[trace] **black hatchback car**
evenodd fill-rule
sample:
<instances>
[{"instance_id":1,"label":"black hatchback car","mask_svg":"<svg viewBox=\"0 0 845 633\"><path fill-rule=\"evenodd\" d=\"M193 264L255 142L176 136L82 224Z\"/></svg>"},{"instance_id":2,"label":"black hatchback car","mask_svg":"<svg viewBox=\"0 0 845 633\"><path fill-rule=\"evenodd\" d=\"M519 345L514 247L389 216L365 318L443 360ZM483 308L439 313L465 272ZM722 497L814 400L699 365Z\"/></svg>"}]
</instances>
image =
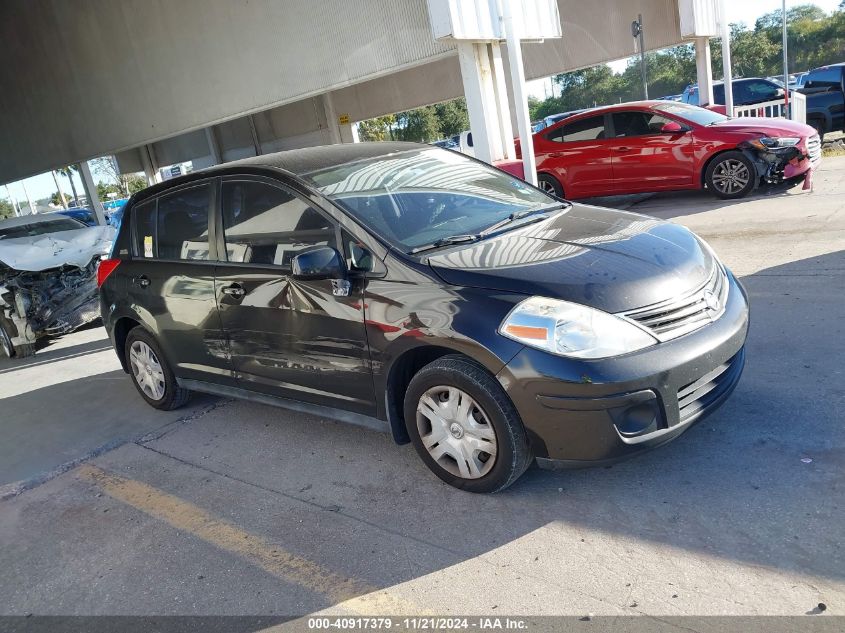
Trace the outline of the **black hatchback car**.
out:
<instances>
[{"instance_id":1,"label":"black hatchback car","mask_svg":"<svg viewBox=\"0 0 845 633\"><path fill-rule=\"evenodd\" d=\"M634 214L562 201L486 164L447 150L405 143L362 143L293 150L235 162L150 187L129 199L112 255L99 268L102 316L121 362L147 403L164 410L184 404L192 391L235 396L362 423L388 425L397 443L412 442L425 464L444 481L469 491L492 492L512 484L535 459L543 466L598 464L626 457L671 440L720 405L735 387L742 371L749 314L744 289L704 242L682 226Z\"/></svg>"}]
</instances>

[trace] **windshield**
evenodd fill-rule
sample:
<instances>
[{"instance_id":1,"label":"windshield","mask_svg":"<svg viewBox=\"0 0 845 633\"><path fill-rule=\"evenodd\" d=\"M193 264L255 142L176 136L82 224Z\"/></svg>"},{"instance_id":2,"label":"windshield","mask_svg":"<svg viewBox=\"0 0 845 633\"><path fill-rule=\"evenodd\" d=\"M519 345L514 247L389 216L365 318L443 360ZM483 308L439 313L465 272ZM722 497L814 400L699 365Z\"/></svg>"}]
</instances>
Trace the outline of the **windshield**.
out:
<instances>
[{"instance_id":1,"label":"windshield","mask_svg":"<svg viewBox=\"0 0 845 633\"><path fill-rule=\"evenodd\" d=\"M87 228L84 224L70 218L59 219L14 226L4 228L0 228L0 239L10 239L30 237L72 230L76 230L82 228Z\"/></svg>"},{"instance_id":2,"label":"windshield","mask_svg":"<svg viewBox=\"0 0 845 633\"><path fill-rule=\"evenodd\" d=\"M437 242L456 235L475 235L494 224L515 214L557 203L555 199L517 178L451 151L432 148L421 148L341 165L305 174L303 178L367 227L401 250L409 252L423 245Z\"/></svg>"},{"instance_id":3,"label":"windshield","mask_svg":"<svg viewBox=\"0 0 845 633\"><path fill-rule=\"evenodd\" d=\"M654 106L654 109L678 116L688 121L701 125L709 125L728 120L728 117L704 108L687 104L675 102L667 102L667 103Z\"/></svg>"}]
</instances>

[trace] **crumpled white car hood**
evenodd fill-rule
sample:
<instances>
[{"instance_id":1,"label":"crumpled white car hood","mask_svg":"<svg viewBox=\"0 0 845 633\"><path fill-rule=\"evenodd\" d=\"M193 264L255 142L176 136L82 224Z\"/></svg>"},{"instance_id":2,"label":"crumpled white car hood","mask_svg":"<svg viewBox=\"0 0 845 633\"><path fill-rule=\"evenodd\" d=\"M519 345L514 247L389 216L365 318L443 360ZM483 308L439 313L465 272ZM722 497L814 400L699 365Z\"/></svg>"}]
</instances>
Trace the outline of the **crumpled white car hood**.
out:
<instances>
[{"instance_id":1,"label":"crumpled white car hood","mask_svg":"<svg viewBox=\"0 0 845 633\"><path fill-rule=\"evenodd\" d=\"M109 255L115 235L115 228L111 226L95 226L30 237L4 239L0 240L0 260L9 267L17 270L38 272L66 265L85 267L95 255Z\"/></svg>"}]
</instances>

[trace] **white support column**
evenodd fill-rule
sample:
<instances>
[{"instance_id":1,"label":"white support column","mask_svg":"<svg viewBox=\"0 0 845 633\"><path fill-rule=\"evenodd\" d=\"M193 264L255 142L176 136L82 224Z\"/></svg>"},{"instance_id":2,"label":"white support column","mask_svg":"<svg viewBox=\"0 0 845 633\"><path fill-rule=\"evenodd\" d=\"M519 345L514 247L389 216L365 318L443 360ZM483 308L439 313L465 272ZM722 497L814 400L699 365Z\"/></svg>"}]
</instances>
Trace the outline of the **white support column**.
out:
<instances>
[{"instance_id":1,"label":"white support column","mask_svg":"<svg viewBox=\"0 0 845 633\"><path fill-rule=\"evenodd\" d=\"M714 102L711 53L709 45L709 38L704 37L700 37L695 40L696 67L699 101L699 105L703 107Z\"/></svg>"},{"instance_id":2,"label":"white support column","mask_svg":"<svg viewBox=\"0 0 845 633\"><path fill-rule=\"evenodd\" d=\"M155 159L152 147L148 145L144 145L138 148L146 178L149 186L160 183L162 179Z\"/></svg>"},{"instance_id":3,"label":"white support column","mask_svg":"<svg viewBox=\"0 0 845 633\"><path fill-rule=\"evenodd\" d=\"M490 64L487 44L458 41L457 46L464 90L473 138L473 146L475 157L488 163L505 158L503 151L496 94L493 85L493 75Z\"/></svg>"},{"instance_id":4,"label":"white support column","mask_svg":"<svg viewBox=\"0 0 845 633\"><path fill-rule=\"evenodd\" d=\"M322 95L323 99L323 103L331 144L339 144L343 142L341 135L340 127L338 121L338 117L334 107L333 101L330 93L325 93Z\"/></svg>"},{"instance_id":5,"label":"white support column","mask_svg":"<svg viewBox=\"0 0 845 633\"><path fill-rule=\"evenodd\" d=\"M490 44L490 61L493 74L493 85L496 96L500 136L502 144L502 158L513 161L516 157L514 141L514 134L511 120L509 103L505 79L504 66L501 53L501 47L497 41Z\"/></svg>"},{"instance_id":6,"label":"white support column","mask_svg":"<svg viewBox=\"0 0 845 633\"><path fill-rule=\"evenodd\" d=\"M211 126L204 129L213 165L218 165L223 162L221 153L219 143L215 134L213 126Z\"/></svg>"},{"instance_id":7,"label":"white support column","mask_svg":"<svg viewBox=\"0 0 845 633\"><path fill-rule=\"evenodd\" d=\"M13 207L16 218L22 215L19 207L16 200L12 195L9 188L8 184L5 186L7 195Z\"/></svg>"},{"instance_id":8,"label":"white support column","mask_svg":"<svg viewBox=\"0 0 845 633\"><path fill-rule=\"evenodd\" d=\"M255 153L256 157L262 154L261 146L256 127L254 122L253 115L249 114L247 117L248 122Z\"/></svg>"},{"instance_id":9,"label":"white support column","mask_svg":"<svg viewBox=\"0 0 845 633\"><path fill-rule=\"evenodd\" d=\"M107 221L105 215L104 209L99 199L96 184L95 184L87 161L81 161L79 164L79 173L81 177L82 183L87 195L89 205L92 209L99 225L106 225Z\"/></svg>"},{"instance_id":10,"label":"white support column","mask_svg":"<svg viewBox=\"0 0 845 633\"><path fill-rule=\"evenodd\" d=\"M21 184L25 194L31 214L37 214L37 210L32 201L25 184L25 180L20 180Z\"/></svg>"},{"instance_id":11,"label":"white support column","mask_svg":"<svg viewBox=\"0 0 845 633\"><path fill-rule=\"evenodd\" d=\"M507 44L515 111L520 141L520 146L523 163L523 176L526 181L537 186L536 165L525 83L524 67L522 56L521 42L514 23L511 0L503 0L502 13L502 18Z\"/></svg>"},{"instance_id":12,"label":"white support column","mask_svg":"<svg viewBox=\"0 0 845 633\"><path fill-rule=\"evenodd\" d=\"M339 123L338 126L339 135L342 143L355 143L360 142L358 136L357 125L352 123L344 124Z\"/></svg>"},{"instance_id":13,"label":"white support column","mask_svg":"<svg viewBox=\"0 0 845 633\"><path fill-rule=\"evenodd\" d=\"M726 5L725 0L721 0L720 12L720 22L722 49L723 71L723 76L726 112L727 116L733 117L732 73L730 49L730 28L727 17Z\"/></svg>"}]
</instances>

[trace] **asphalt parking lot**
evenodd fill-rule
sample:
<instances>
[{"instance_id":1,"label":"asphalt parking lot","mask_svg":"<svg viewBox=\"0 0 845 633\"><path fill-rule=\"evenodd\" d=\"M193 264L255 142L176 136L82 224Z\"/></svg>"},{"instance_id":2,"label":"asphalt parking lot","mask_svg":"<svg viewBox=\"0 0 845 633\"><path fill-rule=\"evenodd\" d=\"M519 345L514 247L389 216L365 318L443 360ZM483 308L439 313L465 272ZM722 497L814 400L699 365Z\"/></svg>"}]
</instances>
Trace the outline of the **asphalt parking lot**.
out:
<instances>
[{"instance_id":1,"label":"asphalt parking lot","mask_svg":"<svg viewBox=\"0 0 845 633\"><path fill-rule=\"evenodd\" d=\"M829 158L816 175L814 192L784 186L762 190L746 201L720 201L702 192L662 194L639 201L630 209L682 223L705 237L748 288L753 313L745 374L732 398L714 415L668 446L612 468L550 472L533 469L503 494L477 497L448 487L429 474L410 446L397 447L385 433L255 404L197 396L183 409L163 414L146 406L121 370L101 328L90 328L51 342L30 359L0 363L0 578L0 614L168 615L303 615L323 610L343 614L499 614L800 615L817 613L845 615L845 234L845 158Z\"/></svg>"}]
</instances>

